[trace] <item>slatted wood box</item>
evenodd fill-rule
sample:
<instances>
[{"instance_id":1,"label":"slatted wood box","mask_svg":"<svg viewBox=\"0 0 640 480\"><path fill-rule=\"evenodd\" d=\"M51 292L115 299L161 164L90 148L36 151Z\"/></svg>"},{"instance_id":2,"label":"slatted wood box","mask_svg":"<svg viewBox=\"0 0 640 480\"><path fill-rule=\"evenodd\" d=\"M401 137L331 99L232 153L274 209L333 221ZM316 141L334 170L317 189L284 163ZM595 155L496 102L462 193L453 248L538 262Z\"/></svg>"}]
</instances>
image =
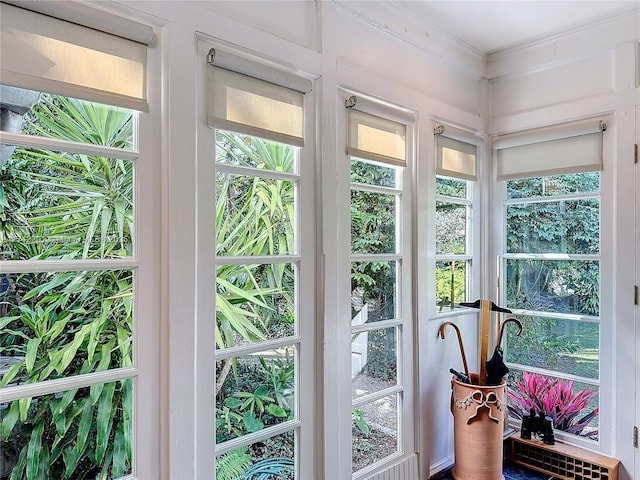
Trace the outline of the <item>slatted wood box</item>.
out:
<instances>
[{"instance_id":1,"label":"slatted wood box","mask_svg":"<svg viewBox=\"0 0 640 480\"><path fill-rule=\"evenodd\" d=\"M618 480L619 461L610 457L577 447L559 443L552 445L546 445L540 441L523 439L513 435L512 444L511 460L515 463L564 480Z\"/></svg>"}]
</instances>

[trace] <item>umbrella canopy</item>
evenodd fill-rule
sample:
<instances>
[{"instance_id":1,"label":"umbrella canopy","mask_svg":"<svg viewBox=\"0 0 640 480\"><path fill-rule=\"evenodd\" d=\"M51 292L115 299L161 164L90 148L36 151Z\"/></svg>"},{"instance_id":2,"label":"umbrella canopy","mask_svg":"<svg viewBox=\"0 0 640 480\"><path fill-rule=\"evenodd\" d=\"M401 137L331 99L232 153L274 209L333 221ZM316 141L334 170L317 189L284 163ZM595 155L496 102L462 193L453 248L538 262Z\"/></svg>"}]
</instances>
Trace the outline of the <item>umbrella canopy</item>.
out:
<instances>
[{"instance_id":1,"label":"umbrella canopy","mask_svg":"<svg viewBox=\"0 0 640 480\"><path fill-rule=\"evenodd\" d=\"M503 349L501 348L502 338L506 324L512 322L518 325L517 337L521 335L523 328L522 323L518 320L514 318L508 318L502 323L499 336L492 358L486 362L487 377L486 382L487 385L499 385L503 378L509 371L509 369L504 362L503 353Z\"/></svg>"}]
</instances>

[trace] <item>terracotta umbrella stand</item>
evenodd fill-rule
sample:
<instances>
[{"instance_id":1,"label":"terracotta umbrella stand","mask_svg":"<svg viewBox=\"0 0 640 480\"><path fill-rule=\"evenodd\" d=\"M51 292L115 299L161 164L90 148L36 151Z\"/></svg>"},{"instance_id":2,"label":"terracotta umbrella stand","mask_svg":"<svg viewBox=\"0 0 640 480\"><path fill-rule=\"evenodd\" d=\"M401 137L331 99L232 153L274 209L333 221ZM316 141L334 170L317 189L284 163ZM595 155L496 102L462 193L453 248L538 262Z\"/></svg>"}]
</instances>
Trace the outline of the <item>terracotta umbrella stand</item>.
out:
<instances>
[{"instance_id":1,"label":"terracotta umbrella stand","mask_svg":"<svg viewBox=\"0 0 640 480\"><path fill-rule=\"evenodd\" d=\"M506 383L504 379L499 386L484 386L462 383L453 377L452 384L451 410L454 417L454 445L455 463L452 473L454 480L504 480L503 472L503 447L504 413L505 408L504 397ZM478 375L471 373L472 381L478 382Z\"/></svg>"}]
</instances>

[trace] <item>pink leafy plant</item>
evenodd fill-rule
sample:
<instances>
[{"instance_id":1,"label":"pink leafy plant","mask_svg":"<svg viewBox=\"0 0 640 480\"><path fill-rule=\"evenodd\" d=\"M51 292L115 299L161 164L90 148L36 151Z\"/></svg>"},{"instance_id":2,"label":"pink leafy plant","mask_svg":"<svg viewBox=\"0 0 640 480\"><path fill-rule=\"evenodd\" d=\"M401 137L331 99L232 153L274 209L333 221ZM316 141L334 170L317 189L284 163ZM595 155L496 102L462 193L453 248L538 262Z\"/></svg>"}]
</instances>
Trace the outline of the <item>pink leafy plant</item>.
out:
<instances>
[{"instance_id":1,"label":"pink leafy plant","mask_svg":"<svg viewBox=\"0 0 640 480\"><path fill-rule=\"evenodd\" d=\"M573 381L547 377L539 374L524 372L522 381L517 381L514 387L508 387L507 394L509 402L508 407L510 413L514 418L522 419L522 413L528 413L532 408L537 412L544 411L553 421L554 428L569 433L595 439L598 439L598 429L586 429L591 421L598 416L599 411L597 407L581 417L580 416L593 398L597 395L597 391L587 388L573 392L574 385Z\"/></svg>"}]
</instances>

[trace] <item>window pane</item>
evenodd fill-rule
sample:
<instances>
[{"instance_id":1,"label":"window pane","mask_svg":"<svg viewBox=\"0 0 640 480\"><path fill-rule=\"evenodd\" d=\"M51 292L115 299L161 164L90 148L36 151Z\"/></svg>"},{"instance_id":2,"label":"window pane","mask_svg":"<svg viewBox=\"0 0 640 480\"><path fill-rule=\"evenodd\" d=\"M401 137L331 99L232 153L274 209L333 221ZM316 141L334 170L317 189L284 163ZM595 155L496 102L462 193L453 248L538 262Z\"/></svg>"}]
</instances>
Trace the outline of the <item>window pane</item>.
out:
<instances>
[{"instance_id":1,"label":"window pane","mask_svg":"<svg viewBox=\"0 0 640 480\"><path fill-rule=\"evenodd\" d=\"M254 343L293 335L296 327L295 298L295 283L294 264L280 264L244 265L218 265L216 269L216 341L218 349Z\"/></svg>"},{"instance_id":2,"label":"window pane","mask_svg":"<svg viewBox=\"0 0 640 480\"><path fill-rule=\"evenodd\" d=\"M399 415L398 408L400 394L385 397L375 401L352 409L352 471L355 472L365 467L381 460L397 452L399 448L398 435L398 419Z\"/></svg>"},{"instance_id":3,"label":"window pane","mask_svg":"<svg viewBox=\"0 0 640 480\"><path fill-rule=\"evenodd\" d=\"M437 177L436 180L436 194L439 195L452 197L466 199L467 197L467 186L468 182L464 180L453 179L449 178Z\"/></svg>"},{"instance_id":4,"label":"window pane","mask_svg":"<svg viewBox=\"0 0 640 480\"><path fill-rule=\"evenodd\" d=\"M467 301L467 270L469 266L467 261L436 261L436 289L438 311L445 311L460 307L459 303ZM451 300L453 297L453 304Z\"/></svg>"},{"instance_id":5,"label":"window pane","mask_svg":"<svg viewBox=\"0 0 640 480\"><path fill-rule=\"evenodd\" d=\"M507 223L509 227L507 238L507 251L511 253L557 253L580 254L597 254L599 250L599 237L600 223L599 200L594 199L552 202L519 204L507 206Z\"/></svg>"},{"instance_id":6,"label":"window pane","mask_svg":"<svg viewBox=\"0 0 640 480\"><path fill-rule=\"evenodd\" d=\"M538 374L524 372L512 371L509 376L507 391L508 409L511 417L521 419L523 413L528 413L532 407L537 412L543 412L552 418L555 429L569 433L598 440L599 389L594 386Z\"/></svg>"},{"instance_id":7,"label":"window pane","mask_svg":"<svg viewBox=\"0 0 640 480\"><path fill-rule=\"evenodd\" d=\"M279 255L293 254L295 248L294 225L294 182L261 178L218 172L216 186L217 197L216 212L216 255L248 256L253 255Z\"/></svg>"},{"instance_id":8,"label":"window pane","mask_svg":"<svg viewBox=\"0 0 640 480\"><path fill-rule=\"evenodd\" d=\"M296 392L295 387L296 366L295 361L295 346L246 355L216 362L216 444L251 433L291 420L295 417Z\"/></svg>"},{"instance_id":9,"label":"window pane","mask_svg":"<svg viewBox=\"0 0 640 480\"><path fill-rule=\"evenodd\" d=\"M463 254L467 253L467 206L458 204L443 202L436 202L436 254Z\"/></svg>"},{"instance_id":10,"label":"window pane","mask_svg":"<svg viewBox=\"0 0 640 480\"><path fill-rule=\"evenodd\" d=\"M524 326L522 334L518 338L512 329L505 334L507 347L505 352L506 360L518 364L561 372L587 378L599 379L599 325L595 323L538 317L518 316Z\"/></svg>"},{"instance_id":11,"label":"window pane","mask_svg":"<svg viewBox=\"0 0 640 480\"><path fill-rule=\"evenodd\" d=\"M527 198L541 196L546 196L563 195L577 193L592 193L599 192L600 188L600 172L588 172L584 173L569 174L511 180L507 182L507 198Z\"/></svg>"},{"instance_id":12,"label":"window pane","mask_svg":"<svg viewBox=\"0 0 640 480\"><path fill-rule=\"evenodd\" d=\"M396 327L384 329L374 330L353 334L351 345L353 399L397 385L398 378L397 363L398 363L397 352Z\"/></svg>"},{"instance_id":13,"label":"window pane","mask_svg":"<svg viewBox=\"0 0 640 480\"><path fill-rule=\"evenodd\" d=\"M297 148L292 146L260 138L222 130L216 130L216 163L234 165L291 173L297 172L296 155Z\"/></svg>"},{"instance_id":14,"label":"window pane","mask_svg":"<svg viewBox=\"0 0 640 480\"><path fill-rule=\"evenodd\" d=\"M250 445L246 447L242 447L216 458L216 479L233 479L295 480L295 449L294 432L288 432Z\"/></svg>"},{"instance_id":15,"label":"window pane","mask_svg":"<svg viewBox=\"0 0 640 480\"><path fill-rule=\"evenodd\" d=\"M597 316L599 312L599 261L593 261L519 260L507 259L507 308L589 315Z\"/></svg>"},{"instance_id":16,"label":"window pane","mask_svg":"<svg viewBox=\"0 0 640 480\"><path fill-rule=\"evenodd\" d=\"M2 439L2 478L34 478L116 478L132 473L133 413L133 392L132 379L102 384L34 398L27 398L0 405L0 413L3 429L7 429L8 437Z\"/></svg>"},{"instance_id":17,"label":"window pane","mask_svg":"<svg viewBox=\"0 0 640 480\"><path fill-rule=\"evenodd\" d=\"M1 88L3 109L6 108L7 122L3 117L2 129L14 133L20 133L81 143L105 146L129 150L133 149L132 110L116 107L8 86L2 84Z\"/></svg>"},{"instance_id":18,"label":"window pane","mask_svg":"<svg viewBox=\"0 0 640 480\"><path fill-rule=\"evenodd\" d=\"M394 253L396 249L396 240L395 236L396 226L396 196L353 190L351 190L351 234L352 254Z\"/></svg>"},{"instance_id":19,"label":"window pane","mask_svg":"<svg viewBox=\"0 0 640 480\"><path fill-rule=\"evenodd\" d=\"M353 158L351 158L351 182L356 183L388 187L396 187L397 182L396 178L397 168L376 164Z\"/></svg>"},{"instance_id":20,"label":"window pane","mask_svg":"<svg viewBox=\"0 0 640 480\"><path fill-rule=\"evenodd\" d=\"M0 356L8 358L12 366L2 376L2 384L31 383L128 366L132 365L133 281L133 273L129 270L13 274L0 275L0 311L2 315L0 326Z\"/></svg>"},{"instance_id":21,"label":"window pane","mask_svg":"<svg viewBox=\"0 0 640 480\"><path fill-rule=\"evenodd\" d=\"M131 257L133 249L134 217L133 193L134 183L133 162L119 159L56 152L27 148L18 148L13 153L11 160L7 162L5 178L0 187L6 199L5 215L7 219L0 228L1 251L0 256L8 260L45 259L114 258Z\"/></svg>"},{"instance_id":22,"label":"window pane","mask_svg":"<svg viewBox=\"0 0 640 480\"><path fill-rule=\"evenodd\" d=\"M352 262L351 273L351 303L352 323L361 324L383 320L396 319L395 303L396 293L396 261L390 261L386 262ZM359 314L362 318L356 319Z\"/></svg>"}]
</instances>

